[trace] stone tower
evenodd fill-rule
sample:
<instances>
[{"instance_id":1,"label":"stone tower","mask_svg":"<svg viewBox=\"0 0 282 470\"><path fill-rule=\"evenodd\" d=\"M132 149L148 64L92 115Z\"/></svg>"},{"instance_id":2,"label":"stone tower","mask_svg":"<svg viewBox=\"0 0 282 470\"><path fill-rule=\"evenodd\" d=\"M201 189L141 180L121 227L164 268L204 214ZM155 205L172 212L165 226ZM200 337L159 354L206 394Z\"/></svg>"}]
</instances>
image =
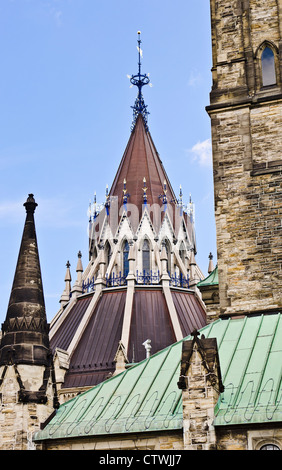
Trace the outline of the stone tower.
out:
<instances>
[{"instance_id":1,"label":"stone tower","mask_svg":"<svg viewBox=\"0 0 282 470\"><path fill-rule=\"evenodd\" d=\"M213 65L212 70L213 81L209 104L207 111L211 119L214 174L215 210L217 237L220 314L236 314L252 312L276 311L282 307L282 249L281 245L282 215L282 138L282 0L211 0L212 44Z\"/></svg>"},{"instance_id":2,"label":"stone tower","mask_svg":"<svg viewBox=\"0 0 282 470\"><path fill-rule=\"evenodd\" d=\"M2 335L0 345L0 398L1 402L0 421L0 450L25 450L32 446L31 439L32 433L39 429L39 425L47 419L57 406L53 362L49 344L49 327L47 323L35 226L34 219L34 212L37 205L31 193L25 203L26 217L20 250L6 317L5 321L2 325Z\"/></svg>"}]
</instances>

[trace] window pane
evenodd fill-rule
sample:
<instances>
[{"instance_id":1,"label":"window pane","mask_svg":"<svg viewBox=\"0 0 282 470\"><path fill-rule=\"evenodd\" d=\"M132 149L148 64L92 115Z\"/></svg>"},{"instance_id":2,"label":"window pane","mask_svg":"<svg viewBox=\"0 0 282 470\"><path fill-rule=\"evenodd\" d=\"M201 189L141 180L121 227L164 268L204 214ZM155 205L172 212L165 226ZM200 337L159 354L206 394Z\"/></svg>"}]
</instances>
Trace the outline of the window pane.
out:
<instances>
[{"instance_id":1,"label":"window pane","mask_svg":"<svg viewBox=\"0 0 282 470\"><path fill-rule=\"evenodd\" d=\"M260 449L261 450L280 450L279 447L273 444L265 444L267 445L263 445Z\"/></svg>"},{"instance_id":2,"label":"window pane","mask_svg":"<svg viewBox=\"0 0 282 470\"><path fill-rule=\"evenodd\" d=\"M129 263L128 259L129 251L129 245L127 241L126 241L124 245L123 254L123 275L126 276L128 275L129 271Z\"/></svg>"},{"instance_id":3,"label":"window pane","mask_svg":"<svg viewBox=\"0 0 282 470\"><path fill-rule=\"evenodd\" d=\"M107 266L109 265L112 253L110 244L107 241L106 246L106 252Z\"/></svg>"},{"instance_id":4,"label":"window pane","mask_svg":"<svg viewBox=\"0 0 282 470\"><path fill-rule=\"evenodd\" d=\"M147 274L150 270L150 249L148 240L144 240L142 251L142 256L143 268L143 272L144 270Z\"/></svg>"},{"instance_id":5,"label":"window pane","mask_svg":"<svg viewBox=\"0 0 282 470\"><path fill-rule=\"evenodd\" d=\"M167 261L167 270L169 274L171 270L171 254L170 250L169 243L166 239L165 242L165 248L167 255L168 260Z\"/></svg>"},{"instance_id":6,"label":"window pane","mask_svg":"<svg viewBox=\"0 0 282 470\"><path fill-rule=\"evenodd\" d=\"M179 253L182 261L184 264L185 260L185 248L183 242L181 244Z\"/></svg>"},{"instance_id":7,"label":"window pane","mask_svg":"<svg viewBox=\"0 0 282 470\"><path fill-rule=\"evenodd\" d=\"M263 86L267 86L275 84L276 82L275 66L274 57L273 51L268 47L265 47L261 57L262 69Z\"/></svg>"}]
</instances>

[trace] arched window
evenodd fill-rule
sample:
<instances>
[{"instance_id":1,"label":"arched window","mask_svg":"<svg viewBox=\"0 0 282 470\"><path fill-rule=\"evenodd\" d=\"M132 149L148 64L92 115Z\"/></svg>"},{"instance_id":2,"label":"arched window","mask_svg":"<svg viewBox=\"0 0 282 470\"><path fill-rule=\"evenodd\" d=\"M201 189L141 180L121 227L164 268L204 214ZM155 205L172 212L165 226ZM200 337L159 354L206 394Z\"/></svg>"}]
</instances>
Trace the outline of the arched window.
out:
<instances>
[{"instance_id":1,"label":"arched window","mask_svg":"<svg viewBox=\"0 0 282 470\"><path fill-rule=\"evenodd\" d=\"M180 246L179 253L181 259L184 265L185 263L185 247L183 242L182 241Z\"/></svg>"},{"instance_id":2,"label":"arched window","mask_svg":"<svg viewBox=\"0 0 282 470\"><path fill-rule=\"evenodd\" d=\"M109 242L107 241L105 245L105 251L107 266L109 265L112 254L111 246Z\"/></svg>"},{"instance_id":3,"label":"arched window","mask_svg":"<svg viewBox=\"0 0 282 470\"><path fill-rule=\"evenodd\" d=\"M129 253L129 245L127 241L124 242L123 251L123 275L126 276L128 275L129 271L129 263L128 259Z\"/></svg>"},{"instance_id":4,"label":"arched window","mask_svg":"<svg viewBox=\"0 0 282 470\"><path fill-rule=\"evenodd\" d=\"M280 449L277 445L271 444L267 444L263 445L260 449L261 450L280 450Z\"/></svg>"},{"instance_id":5,"label":"arched window","mask_svg":"<svg viewBox=\"0 0 282 470\"><path fill-rule=\"evenodd\" d=\"M264 86L268 86L276 84L275 60L274 54L271 48L267 46L266 46L263 51L261 56L262 78L262 85Z\"/></svg>"},{"instance_id":6,"label":"arched window","mask_svg":"<svg viewBox=\"0 0 282 470\"><path fill-rule=\"evenodd\" d=\"M93 252L93 259L94 261L97 257L97 249L95 245Z\"/></svg>"},{"instance_id":7,"label":"arched window","mask_svg":"<svg viewBox=\"0 0 282 470\"><path fill-rule=\"evenodd\" d=\"M150 272L150 247L149 243L147 239L145 239L143 243L142 252L142 260L143 272L144 270L146 274Z\"/></svg>"},{"instance_id":8,"label":"arched window","mask_svg":"<svg viewBox=\"0 0 282 470\"><path fill-rule=\"evenodd\" d=\"M166 238L163 243L164 243L165 248L167 256L167 272L170 273L171 273L171 251L169 242Z\"/></svg>"}]
</instances>

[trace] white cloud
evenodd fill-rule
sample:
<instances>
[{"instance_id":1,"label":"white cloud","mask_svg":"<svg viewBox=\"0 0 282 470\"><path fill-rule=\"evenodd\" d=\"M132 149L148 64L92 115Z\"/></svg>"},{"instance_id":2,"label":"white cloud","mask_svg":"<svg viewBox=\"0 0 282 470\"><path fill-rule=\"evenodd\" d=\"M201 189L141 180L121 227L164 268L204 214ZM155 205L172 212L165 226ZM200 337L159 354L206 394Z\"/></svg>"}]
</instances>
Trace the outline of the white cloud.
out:
<instances>
[{"instance_id":1,"label":"white cloud","mask_svg":"<svg viewBox=\"0 0 282 470\"><path fill-rule=\"evenodd\" d=\"M201 166L212 166L212 151L211 138L206 140L198 143L194 145L190 151L193 155L193 160L198 162Z\"/></svg>"},{"instance_id":2,"label":"white cloud","mask_svg":"<svg viewBox=\"0 0 282 470\"><path fill-rule=\"evenodd\" d=\"M188 86L194 86L201 82L202 81L202 77L200 73L196 70L192 70L190 73L190 74L187 84L188 82Z\"/></svg>"},{"instance_id":3,"label":"white cloud","mask_svg":"<svg viewBox=\"0 0 282 470\"><path fill-rule=\"evenodd\" d=\"M57 26L60 27L62 24L62 18L61 20L62 15L62 11L52 9L52 10L51 14L52 13L55 20Z\"/></svg>"}]
</instances>

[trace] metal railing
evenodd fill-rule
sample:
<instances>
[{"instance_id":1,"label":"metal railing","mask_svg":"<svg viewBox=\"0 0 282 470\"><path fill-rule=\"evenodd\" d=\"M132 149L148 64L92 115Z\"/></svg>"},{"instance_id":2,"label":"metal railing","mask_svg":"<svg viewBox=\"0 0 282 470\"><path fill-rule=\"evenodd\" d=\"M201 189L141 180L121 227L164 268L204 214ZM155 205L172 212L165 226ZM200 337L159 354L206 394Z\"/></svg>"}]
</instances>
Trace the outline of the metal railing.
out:
<instances>
[{"instance_id":1,"label":"metal railing","mask_svg":"<svg viewBox=\"0 0 282 470\"><path fill-rule=\"evenodd\" d=\"M136 283L140 285L155 285L160 284L161 277L159 271L155 272L155 273L151 271L147 272L145 270L140 272L137 269L136 274ZM106 273L106 287L116 287L123 286L127 285L127 274L122 275L121 270L118 274L112 273L109 277ZM170 286L174 287L189 288L189 277L187 274L186 278L181 272L179 275L175 272L174 274L168 273L170 278ZM95 280L94 275L91 279L87 279L87 281L83 281L82 286L82 292L84 293L95 292Z\"/></svg>"}]
</instances>

